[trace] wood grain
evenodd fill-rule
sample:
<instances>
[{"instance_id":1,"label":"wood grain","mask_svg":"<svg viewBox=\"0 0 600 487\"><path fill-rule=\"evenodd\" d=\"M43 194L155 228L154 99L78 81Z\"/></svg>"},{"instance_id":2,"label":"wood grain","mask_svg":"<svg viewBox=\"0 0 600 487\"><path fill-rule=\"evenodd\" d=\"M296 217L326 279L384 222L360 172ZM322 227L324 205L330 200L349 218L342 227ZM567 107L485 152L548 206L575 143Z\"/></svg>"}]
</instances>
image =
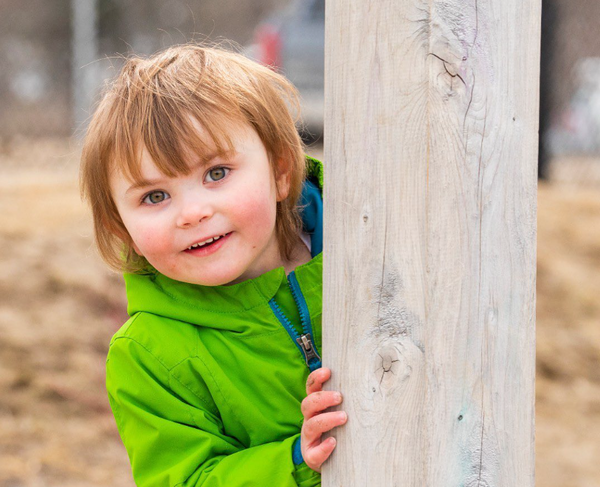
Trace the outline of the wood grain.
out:
<instances>
[{"instance_id":1,"label":"wood grain","mask_svg":"<svg viewBox=\"0 0 600 487\"><path fill-rule=\"evenodd\" d=\"M323 487L404 486L526 487L534 485L534 410L537 145L540 19L540 0L415 1L367 0L360 2L326 0L326 45L325 182L324 359L334 373L328 388L342 391L349 424L333 433L339 440L335 453L323 468Z\"/></svg>"}]
</instances>

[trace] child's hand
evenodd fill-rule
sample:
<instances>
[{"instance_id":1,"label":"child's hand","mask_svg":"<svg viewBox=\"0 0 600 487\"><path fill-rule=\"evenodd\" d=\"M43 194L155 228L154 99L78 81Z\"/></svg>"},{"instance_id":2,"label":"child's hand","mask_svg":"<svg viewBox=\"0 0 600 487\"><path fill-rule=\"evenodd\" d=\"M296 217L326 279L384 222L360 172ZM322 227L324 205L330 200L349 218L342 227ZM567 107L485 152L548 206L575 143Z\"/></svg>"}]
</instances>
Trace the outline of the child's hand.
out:
<instances>
[{"instance_id":1,"label":"child's hand","mask_svg":"<svg viewBox=\"0 0 600 487\"><path fill-rule=\"evenodd\" d=\"M305 463L313 470L320 472L321 466L330 456L336 445L336 438L330 437L321 442L322 434L337 426L345 424L347 420L347 415L344 411L322 412L328 408L342 403L342 397L339 392L322 390L322 385L332 376L329 368L321 368L314 371L308 376L306 388L307 396L302 402L302 411L304 418L301 434L301 450Z\"/></svg>"}]
</instances>

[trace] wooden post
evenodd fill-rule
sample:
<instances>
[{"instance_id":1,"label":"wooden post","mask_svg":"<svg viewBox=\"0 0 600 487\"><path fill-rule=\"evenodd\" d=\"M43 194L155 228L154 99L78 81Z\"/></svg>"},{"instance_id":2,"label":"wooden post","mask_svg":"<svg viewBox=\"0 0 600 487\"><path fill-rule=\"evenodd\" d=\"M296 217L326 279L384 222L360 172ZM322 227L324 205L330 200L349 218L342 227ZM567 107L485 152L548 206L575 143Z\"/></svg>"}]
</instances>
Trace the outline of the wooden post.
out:
<instances>
[{"instance_id":1,"label":"wooden post","mask_svg":"<svg viewBox=\"0 0 600 487\"><path fill-rule=\"evenodd\" d=\"M335 432L338 448L323 470L323 486L521 487L534 486L534 413L537 148L540 21L540 0L408 0L326 1L325 218L324 323L324 358L334 375L327 388L344 392L349 423Z\"/></svg>"}]
</instances>

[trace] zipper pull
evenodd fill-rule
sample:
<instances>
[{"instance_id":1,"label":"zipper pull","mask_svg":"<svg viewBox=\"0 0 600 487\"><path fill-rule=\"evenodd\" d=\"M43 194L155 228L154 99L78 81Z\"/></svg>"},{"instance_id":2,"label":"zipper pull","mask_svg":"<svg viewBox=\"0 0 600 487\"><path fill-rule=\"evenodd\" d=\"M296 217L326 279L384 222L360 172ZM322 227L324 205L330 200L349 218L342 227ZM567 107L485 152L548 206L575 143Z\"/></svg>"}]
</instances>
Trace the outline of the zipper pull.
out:
<instances>
[{"instance_id":1,"label":"zipper pull","mask_svg":"<svg viewBox=\"0 0 600 487\"><path fill-rule=\"evenodd\" d=\"M317 359L321 364L321 358L317 352L313 344L311 335L312 334L308 333L303 335L296 339L296 340L304 352L306 364L310 367L310 363L313 359Z\"/></svg>"}]
</instances>

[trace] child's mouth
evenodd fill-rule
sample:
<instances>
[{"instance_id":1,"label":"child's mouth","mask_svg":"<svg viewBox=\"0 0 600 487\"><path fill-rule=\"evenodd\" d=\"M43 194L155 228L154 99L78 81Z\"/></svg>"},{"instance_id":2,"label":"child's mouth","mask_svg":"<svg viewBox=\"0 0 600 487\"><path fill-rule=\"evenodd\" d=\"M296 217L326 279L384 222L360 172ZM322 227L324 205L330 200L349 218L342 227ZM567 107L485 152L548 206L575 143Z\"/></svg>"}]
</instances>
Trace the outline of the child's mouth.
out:
<instances>
[{"instance_id":1,"label":"child's mouth","mask_svg":"<svg viewBox=\"0 0 600 487\"><path fill-rule=\"evenodd\" d=\"M225 234L218 237L214 238L209 242L201 244L195 244L184 251L184 252L189 253L196 255L206 255L213 252L217 250L221 247L231 234L231 232Z\"/></svg>"}]
</instances>

